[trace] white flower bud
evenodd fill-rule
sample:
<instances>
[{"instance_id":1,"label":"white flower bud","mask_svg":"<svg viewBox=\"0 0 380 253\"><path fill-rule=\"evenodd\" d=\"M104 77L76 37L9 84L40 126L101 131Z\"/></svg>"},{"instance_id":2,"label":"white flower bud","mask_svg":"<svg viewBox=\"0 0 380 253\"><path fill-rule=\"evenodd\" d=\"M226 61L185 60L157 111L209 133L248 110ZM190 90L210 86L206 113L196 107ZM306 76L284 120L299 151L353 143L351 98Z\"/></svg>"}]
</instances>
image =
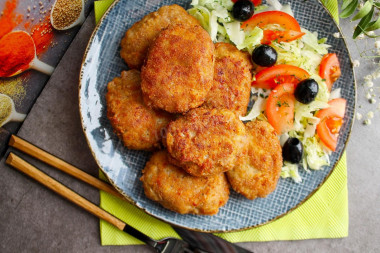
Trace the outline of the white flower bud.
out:
<instances>
[{"instance_id":1,"label":"white flower bud","mask_svg":"<svg viewBox=\"0 0 380 253\"><path fill-rule=\"evenodd\" d=\"M365 35L363 33L358 36L357 35L357 39L361 40L365 38Z\"/></svg>"},{"instance_id":2,"label":"white flower bud","mask_svg":"<svg viewBox=\"0 0 380 253\"><path fill-rule=\"evenodd\" d=\"M373 85L374 85L372 81L365 81L364 85L369 88L373 87Z\"/></svg>"},{"instance_id":3,"label":"white flower bud","mask_svg":"<svg viewBox=\"0 0 380 253\"><path fill-rule=\"evenodd\" d=\"M356 113L356 118L357 120L361 120L362 118L362 114L360 113Z\"/></svg>"},{"instance_id":4,"label":"white flower bud","mask_svg":"<svg viewBox=\"0 0 380 253\"><path fill-rule=\"evenodd\" d=\"M360 61L358 60L354 60L353 63L353 67L359 67L360 65Z\"/></svg>"},{"instance_id":5,"label":"white flower bud","mask_svg":"<svg viewBox=\"0 0 380 253\"><path fill-rule=\"evenodd\" d=\"M372 81L373 78L372 75L368 75L364 77L364 80L367 81Z\"/></svg>"},{"instance_id":6,"label":"white flower bud","mask_svg":"<svg viewBox=\"0 0 380 253\"><path fill-rule=\"evenodd\" d=\"M369 111L367 114L368 119L372 119L374 116L374 115L373 111Z\"/></svg>"},{"instance_id":7,"label":"white flower bud","mask_svg":"<svg viewBox=\"0 0 380 253\"><path fill-rule=\"evenodd\" d=\"M372 78L375 79L379 78L380 76L380 69L378 69L373 73L372 74Z\"/></svg>"},{"instance_id":8,"label":"white flower bud","mask_svg":"<svg viewBox=\"0 0 380 253\"><path fill-rule=\"evenodd\" d=\"M375 36L375 32L374 31L370 31L366 33L370 36Z\"/></svg>"},{"instance_id":9,"label":"white flower bud","mask_svg":"<svg viewBox=\"0 0 380 253\"><path fill-rule=\"evenodd\" d=\"M340 38L340 34L341 33L337 32L333 34L333 37L338 38Z\"/></svg>"},{"instance_id":10,"label":"white flower bud","mask_svg":"<svg viewBox=\"0 0 380 253\"><path fill-rule=\"evenodd\" d=\"M370 119L366 119L363 123L365 125L370 125L371 124L371 120Z\"/></svg>"}]
</instances>

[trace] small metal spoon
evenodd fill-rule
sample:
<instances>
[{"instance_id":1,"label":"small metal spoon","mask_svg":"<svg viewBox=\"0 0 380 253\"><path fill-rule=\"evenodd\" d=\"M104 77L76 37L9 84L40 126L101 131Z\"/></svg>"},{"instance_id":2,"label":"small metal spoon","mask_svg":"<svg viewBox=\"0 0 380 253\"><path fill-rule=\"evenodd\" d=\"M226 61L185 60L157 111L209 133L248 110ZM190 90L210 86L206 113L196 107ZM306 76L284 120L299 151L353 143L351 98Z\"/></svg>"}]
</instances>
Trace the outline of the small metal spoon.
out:
<instances>
[{"instance_id":1,"label":"small metal spoon","mask_svg":"<svg viewBox=\"0 0 380 253\"><path fill-rule=\"evenodd\" d=\"M27 114L23 114L16 112L14 103L13 99L8 96L4 94L0 94L0 97L2 97L8 100L9 101L7 102L11 104L11 112L7 117L1 124L0 126L2 126L6 124L11 121L21 122L25 119L26 115Z\"/></svg>"},{"instance_id":2,"label":"small metal spoon","mask_svg":"<svg viewBox=\"0 0 380 253\"><path fill-rule=\"evenodd\" d=\"M54 11L55 6L58 0L56 0L53 5L52 8L52 10L50 16L50 21L53 27L57 30L66 30L71 28L75 26L83 24L85 20L84 9L84 0L81 0L82 4L80 5L82 6L80 14L76 20L74 22L67 26L63 28L60 28L55 25L53 15L52 15Z\"/></svg>"},{"instance_id":3,"label":"small metal spoon","mask_svg":"<svg viewBox=\"0 0 380 253\"><path fill-rule=\"evenodd\" d=\"M20 33L20 32L24 33L28 36L29 36L31 41L33 42L34 52L34 58L29 64L28 68L23 70L22 69L18 70L10 75L4 77L11 77L19 74L29 69L34 69L45 74L50 75L53 73L54 69L55 68L43 62L38 59L36 53L36 49L33 38L30 35L30 34L24 31L14 31L10 33L9 33L3 37L12 35L12 33Z\"/></svg>"}]
</instances>

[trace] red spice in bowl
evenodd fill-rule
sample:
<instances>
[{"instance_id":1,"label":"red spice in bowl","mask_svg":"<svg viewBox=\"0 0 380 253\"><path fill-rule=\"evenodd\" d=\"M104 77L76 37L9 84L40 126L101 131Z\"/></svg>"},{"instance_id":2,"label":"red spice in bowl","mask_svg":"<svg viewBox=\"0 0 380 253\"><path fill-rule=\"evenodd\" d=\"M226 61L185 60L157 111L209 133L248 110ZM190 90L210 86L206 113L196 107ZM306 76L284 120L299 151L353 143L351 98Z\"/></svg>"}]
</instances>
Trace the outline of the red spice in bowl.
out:
<instances>
[{"instance_id":1,"label":"red spice in bowl","mask_svg":"<svg viewBox=\"0 0 380 253\"><path fill-rule=\"evenodd\" d=\"M12 32L7 34L0 39L0 77L7 77L19 71L23 71L28 69L29 65L35 56L35 49L34 42L31 36L26 33L27 32L18 31L16 32Z\"/></svg>"}]
</instances>

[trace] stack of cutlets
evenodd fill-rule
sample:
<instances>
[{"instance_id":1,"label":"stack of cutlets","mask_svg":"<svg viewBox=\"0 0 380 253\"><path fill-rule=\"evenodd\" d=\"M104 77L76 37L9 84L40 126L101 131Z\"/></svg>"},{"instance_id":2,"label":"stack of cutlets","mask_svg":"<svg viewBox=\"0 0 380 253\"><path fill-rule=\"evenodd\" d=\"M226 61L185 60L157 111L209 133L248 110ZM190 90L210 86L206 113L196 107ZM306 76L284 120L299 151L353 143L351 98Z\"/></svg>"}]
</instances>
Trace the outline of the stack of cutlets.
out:
<instances>
[{"instance_id":1,"label":"stack of cutlets","mask_svg":"<svg viewBox=\"0 0 380 253\"><path fill-rule=\"evenodd\" d=\"M199 25L198 21L177 5L163 6L157 11L149 14L130 28L121 42L121 55L131 70L123 72L108 84L107 101L107 115L115 132L129 149L155 151L145 167L141 178L146 196L173 211L183 214L187 213L209 215L217 214L220 207L228 202L230 185L237 192L250 199L266 196L275 189L280 174L282 163L281 147L275 132L268 122L255 121L245 125L238 117L246 114L249 101L252 76L252 66L249 54L241 51L231 44L225 43L213 43L207 32Z\"/></svg>"}]
</instances>

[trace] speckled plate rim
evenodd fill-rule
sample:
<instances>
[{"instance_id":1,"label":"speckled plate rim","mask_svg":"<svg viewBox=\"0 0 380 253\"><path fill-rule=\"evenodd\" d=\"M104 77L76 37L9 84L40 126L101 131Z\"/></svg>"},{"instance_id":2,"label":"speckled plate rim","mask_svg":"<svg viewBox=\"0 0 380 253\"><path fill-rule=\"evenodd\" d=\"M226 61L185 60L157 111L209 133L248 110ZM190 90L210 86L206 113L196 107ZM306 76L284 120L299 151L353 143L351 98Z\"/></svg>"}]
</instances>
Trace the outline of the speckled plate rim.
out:
<instances>
[{"instance_id":1,"label":"speckled plate rim","mask_svg":"<svg viewBox=\"0 0 380 253\"><path fill-rule=\"evenodd\" d=\"M83 73L84 64L91 46L93 42L94 38L103 22L107 17L111 10L118 4L120 0L115 0L109 7L100 20L92 33L84 53L81 65L79 77L78 96L80 117L82 130L91 153L99 168L111 184L128 202L149 215L173 226L179 227L195 231L210 233L216 233L235 232L247 230L254 228L260 227L277 220L292 212L303 204L313 196L328 179L336 168L337 164L341 159L346 150L347 145L350 138L355 119L354 115L355 115L357 99L357 85L355 73L353 67L352 58L345 38L341 29L329 11L322 3L320 0L318 2L328 14L333 22L334 26L336 27L340 34L348 53L349 58L353 75L353 81L355 94L353 108L353 116L350 124L347 128L347 137L343 144L344 146L339 157L331 167L330 171L322 181L312 192L296 205L288 211L260 224L237 229L223 230L205 230L187 227L172 223L147 211L146 209L137 205L136 202L123 192L117 185L107 174L101 166L91 145L85 130L84 122L81 105L81 96L80 92L82 87Z\"/></svg>"}]
</instances>

